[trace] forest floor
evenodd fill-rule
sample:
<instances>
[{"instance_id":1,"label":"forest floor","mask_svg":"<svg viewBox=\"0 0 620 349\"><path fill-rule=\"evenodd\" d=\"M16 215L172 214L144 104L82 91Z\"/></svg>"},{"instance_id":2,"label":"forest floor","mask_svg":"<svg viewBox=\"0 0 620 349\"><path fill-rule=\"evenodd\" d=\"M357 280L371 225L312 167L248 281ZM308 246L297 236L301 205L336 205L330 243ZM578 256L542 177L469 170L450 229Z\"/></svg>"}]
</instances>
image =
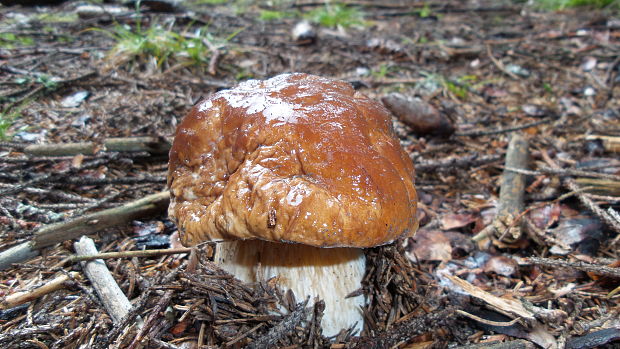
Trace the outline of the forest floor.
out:
<instances>
[{"instance_id":1,"label":"forest floor","mask_svg":"<svg viewBox=\"0 0 620 349\"><path fill-rule=\"evenodd\" d=\"M173 3L143 0L141 10L112 3L87 7L75 0L48 7L0 7L0 258L0 348L153 348L272 347L393 348L468 347L491 348L587 348L620 345L620 99L620 18L617 12L577 9L549 12L508 1L350 2L345 6L320 2L276 2L270 6L240 0ZM166 211L167 151L177 125L195 101L250 78L267 78L284 72L304 72L349 81L359 91L385 103L394 113L395 129L416 167L420 228L415 237L367 251L368 270L362 290L369 298L362 335L343 332L336 338L322 338L318 323L323 312L319 303L305 305L268 282L249 286L233 279L211 263L212 244L190 251L179 244ZM127 256L105 259L113 281L101 286L84 272L91 263L75 261L75 241L85 233L94 239L98 252L129 252ZM98 288L118 285L131 304L120 310L108 305ZM425 128L405 116L430 110L428 116L442 121ZM306 17L314 28L299 39L292 35L297 24ZM412 97L399 109L392 104L400 96ZM155 250L150 257L130 253L140 250Z\"/></svg>"}]
</instances>

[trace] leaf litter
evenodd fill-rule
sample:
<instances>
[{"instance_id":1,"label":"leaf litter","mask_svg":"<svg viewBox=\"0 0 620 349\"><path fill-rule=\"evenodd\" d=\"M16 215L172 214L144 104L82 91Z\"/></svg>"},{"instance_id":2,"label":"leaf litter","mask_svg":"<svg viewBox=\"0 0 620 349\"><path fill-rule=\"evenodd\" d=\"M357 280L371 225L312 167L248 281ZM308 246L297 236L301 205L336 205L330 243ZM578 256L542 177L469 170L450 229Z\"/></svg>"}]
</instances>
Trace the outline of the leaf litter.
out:
<instances>
[{"instance_id":1,"label":"leaf litter","mask_svg":"<svg viewBox=\"0 0 620 349\"><path fill-rule=\"evenodd\" d=\"M260 20L260 10L279 10L253 4L238 5L235 14L229 6L191 3L174 11L126 8L46 26L50 17L69 18L80 4L70 1L45 8L2 7L2 32L13 34L11 45L0 46L0 90L3 140L0 144L0 252L31 241L40 227L116 207L164 190L167 167L166 153L153 151L153 145L165 148L183 114L198 100L247 78L266 78L283 72L300 71L343 79L377 100L398 94L415 102L414 108L431 111L450 132L415 134L419 127L401 106L394 117L395 130L417 167L421 229L415 237L367 251L368 269L361 292L369 299L363 311L367 325L360 335L344 331L336 338L321 337L322 302L308 303L277 287L276 279L249 286L232 278L212 263L213 245L206 244L188 254L106 259L105 263L133 307L122 322L113 323L78 263L65 262L75 252L69 240L55 244L1 270L0 344L4 347L99 348L281 347L292 348L489 347L497 345L584 348L617 344L620 337L618 257L619 236L618 151L620 142L618 14L604 10L540 12L517 2L433 1L414 11L398 2L348 4L366 16L351 27L327 27L311 23L312 38L298 41L291 36L299 20L295 14L322 10L322 3L295 3L281 20ZM193 40L204 33L205 55L194 65L183 55L108 57L117 43L101 30L114 30L116 25L174 30L176 40ZM129 252L139 249L180 248L174 227L163 211L93 233L99 252ZM516 238L484 233L498 215L502 177L513 170L525 177L524 208L501 228L523 227ZM527 168L509 169L504 161L512 134L529 138ZM58 143L93 143L83 155L38 155L29 151L31 144L57 151ZM150 136L153 142L107 152L109 138ZM6 302L23 293L37 296L22 305ZM42 292L55 280L64 280L59 289ZM612 176L596 183L593 177L602 175Z\"/></svg>"}]
</instances>

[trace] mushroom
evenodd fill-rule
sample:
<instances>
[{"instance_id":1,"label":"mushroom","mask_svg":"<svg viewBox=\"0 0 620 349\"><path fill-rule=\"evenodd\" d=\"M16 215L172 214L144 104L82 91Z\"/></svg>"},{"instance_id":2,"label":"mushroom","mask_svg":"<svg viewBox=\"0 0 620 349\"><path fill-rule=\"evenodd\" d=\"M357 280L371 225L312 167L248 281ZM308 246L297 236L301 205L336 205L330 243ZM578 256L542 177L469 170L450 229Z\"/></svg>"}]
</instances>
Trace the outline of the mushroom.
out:
<instances>
[{"instance_id":1,"label":"mushroom","mask_svg":"<svg viewBox=\"0 0 620 349\"><path fill-rule=\"evenodd\" d=\"M233 89L221 91L195 105L178 127L170 152L168 182L171 192L169 214L178 226L180 238L184 245L193 245L207 240L218 241L215 258L217 264L243 281L254 282L275 277L281 288L292 290L298 299L324 299L323 335L332 336L347 328L363 329L362 307L366 302L363 296L346 297L360 288L365 271L365 257L362 249L387 244L402 236L413 234L417 228L413 164L395 137L389 112L379 103L355 91L348 83L302 73L280 75L264 81L254 80L243 82Z\"/></svg>"}]
</instances>

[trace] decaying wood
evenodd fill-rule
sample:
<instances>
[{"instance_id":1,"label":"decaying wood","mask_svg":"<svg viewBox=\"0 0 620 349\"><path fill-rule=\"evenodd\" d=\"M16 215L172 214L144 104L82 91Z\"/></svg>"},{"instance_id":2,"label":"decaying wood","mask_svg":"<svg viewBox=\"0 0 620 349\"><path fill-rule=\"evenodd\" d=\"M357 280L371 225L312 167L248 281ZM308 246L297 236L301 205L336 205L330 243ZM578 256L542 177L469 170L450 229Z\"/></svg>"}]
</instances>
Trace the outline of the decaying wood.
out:
<instances>
[{"instance_id":1,"label":"decaying wood","mask_svg":"<svg viewBox=\"0 0 620 349\"><path fill-rule=\"evenodd\" d=\"M122 138L109 138L100 143L94 142L69 143L61 144L37 144L26 146L22 151L28 155L43 156L68 156L80 154L89 155L95 154L101 151L116 152L147 152L156 155L163 154L167 154L170 149L171 144L170 140L164 138L150 137L126 137Z\"/></svg>"},{"instance_id":2,"label":"decaying wood","mask_svg":"<svg viewBox=\"0 0 620 349\"><path fill-rule=\"evenodd\" d=\"M494 235L500 240L511 242L515 241L521 237L522 231L522 224L520 219L524 209L524 201L525 185L526 175L506 169L502 175L498 208L498 212L491 225L482 230L474 239L478 240L490 235ZM523 169L527 169L528 163L528 151L529 141L523 136L515 133L511 138L506 155L505 167L510 168Z\"/></svg>"},{"instance_id":3,"label":"decaying wood","mask_svg":"<svg viewBox=\"0 0 620 349\"><path fill-rule=\"evenodd\" d=\"M4 299L0 304L0 308L5 309L11 308L34 300L57 290L64 288L64 284L68 281L76 278L79 274L76 272L72 272L68 274L62 274L55 278L31 290L23 291L19 291L11 294L4 298Z\"/></svg>"},{"instance_id":4,"label":"decaying wood","mask_svg":"<svg viewBox=\"0 0 620 349\"><path fill-rule=\"evenodd\" d=\"M121 225L146 216L159 213L164 212L169 202L169 193L165 191L136 200L115 208L103 210L98 212L86 215L70 221L52 224L44 227L38 230L31 241L15 246L0 253L0 270L5 269L13 263L17 263L22 262L37 255L37 250L57 243L76 238L82 235L91 233L115 226Z\"/></svg>"},{"instance_id":5,"label":"decaying wood","mask_svg":"<svg viewBox=\"0 0 620 349\"><path fill-rule=\"evenodd\" d=\"M104 260L95 260L93 261L82 262L82 265L84 273L90 281L106 310L113 320L114 324L120 322L129 312L131 308L131 304L118 285L105 264ZM75 249L78 254L85 255L93 255L98 253L93 240L87 237L83 236L79 241L74 244Z\"/></svg>"}]
</instances>

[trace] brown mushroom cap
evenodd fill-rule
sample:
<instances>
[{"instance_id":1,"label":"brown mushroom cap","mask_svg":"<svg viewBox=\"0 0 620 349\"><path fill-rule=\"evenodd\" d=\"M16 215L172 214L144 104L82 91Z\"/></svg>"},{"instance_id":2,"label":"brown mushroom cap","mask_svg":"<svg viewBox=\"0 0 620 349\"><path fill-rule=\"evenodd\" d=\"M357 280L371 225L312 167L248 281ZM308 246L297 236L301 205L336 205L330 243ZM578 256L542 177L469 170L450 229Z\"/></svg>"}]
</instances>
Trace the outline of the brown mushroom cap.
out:
<instances>
[{"instance_id":1,"label":"brown mushroom cap","mask_svg":"<svg viewBox=\"0 0 620 349\"><path fill-rule=\"evenodd\" d=\"M370 247L388 243L408 232L413 233L417 227L416 212L416 194L413 182L414 170L411 160L402 149L393 131L389 113L381 104L355 92L348 83L306 74L297 73L280 75L265 81L252 80L242 83L234 89L218 92L195 106L178 127L170 154L168 181L172 196L168 214L177 222L182 242L189 246L207 240L259 239L280 242L293 242L322 247Z\"/></svg>"}]
</instances>

